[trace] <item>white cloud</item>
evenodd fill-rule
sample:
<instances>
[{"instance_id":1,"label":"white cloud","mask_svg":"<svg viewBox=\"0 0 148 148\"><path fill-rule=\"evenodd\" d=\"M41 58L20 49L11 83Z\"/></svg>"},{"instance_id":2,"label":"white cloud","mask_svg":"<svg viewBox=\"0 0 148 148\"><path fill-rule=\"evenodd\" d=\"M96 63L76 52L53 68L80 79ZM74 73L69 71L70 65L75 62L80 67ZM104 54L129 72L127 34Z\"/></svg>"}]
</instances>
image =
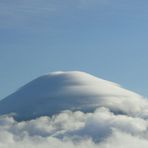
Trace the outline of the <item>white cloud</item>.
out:
<instances>
[{"instance_id":1,"label":"white cloud","mask_svg":"<svg viewBox=\"0 0 148 148\"><path fill-rule=\"evenodd\" d=\"M139 148L139 147L146 148L148 145L147 136L148 138L148 121L142 118L130 117L127 115L116 115L111 112L106 108L99 108L93 113L74 112L68 111L61 113L52 117L41 117L34 120L29 121L17 122L11 117L1 116L0 121L0 148L7 148L11 146L13 148L23 148L27 147L34 148L41 148L39 147L46 148L48 147L55 148L67 147L72 148L98 148L96 147L103 148L120 148L124 147L128 148L132 147Z\"/></svg>"},{"instance_id":2,"label":"white cloud","mask_svg":"<svg viewBox=\"0 0 148 148\"><path fill-rule=\"evenodd\" d=\"M105 148L124 148L122 147L130 148L132 147L137 148L141 147L146 148L148 147L148 100L137 94L122 88L118 85L114 83L100 79L84 73L80 72L71 72L65 73L59 72L61 73L54 73L43 76L33 81L20 89L24 92L22 97L18 97L24 100L26 99L25 94L29 95L28 91L31 86L31 92L37 92L32 97L42 96L42 90L44 95L49 94L55 94L60 96L61 102L57 96L56 104L52 103L53 108L58 107L62 105L61 103L69 103L74 106L76 101L80 102L75 105L82 105L86 101L85 107L87 107L87 104L92 105L91 103L94 103L98 105L94 112L89 112L85 113L83 110L74 112L67 110L57 114L54 112L51 117L46 116L42 116L38 118L26 121L20 121L22 122L15 121L11 115L6 115L0 116L0 148L9 148L11 145L11 148L27 148L25 147L34 148ZM47 86L53 86L51 82L59 82L58 87L60 87L60 91L51 88L51 93ZM39 82L40 86L37 91L33 91L34 81L37 85L36 81ZM67 96L67 91L69 95L68 100L67 100L62 96ZM32 101L31 102L34 106L38 105L36 102ZM74 93L81 97L75 98ZM79 99L83 97L86 96L86 98ZM73 99L75 101L67 101ZM87 100L87 96L90 98ZM40 109L41 107L40 103L39 105ZM49 106L48 109L52 109ZM18 102L16 100L15 104ZM44 106L41 108L44 109Z\"/></svg>"}]
</instances>

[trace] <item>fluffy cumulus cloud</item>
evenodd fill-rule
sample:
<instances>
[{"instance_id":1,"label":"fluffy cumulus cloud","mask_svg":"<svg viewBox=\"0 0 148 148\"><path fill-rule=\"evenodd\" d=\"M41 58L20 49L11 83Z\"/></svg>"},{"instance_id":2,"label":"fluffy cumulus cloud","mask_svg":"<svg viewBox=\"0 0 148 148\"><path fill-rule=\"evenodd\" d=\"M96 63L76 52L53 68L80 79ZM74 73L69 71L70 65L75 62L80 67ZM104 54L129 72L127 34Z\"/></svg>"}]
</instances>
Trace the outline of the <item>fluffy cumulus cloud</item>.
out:
<instances>
[{"instance_id":1,"label":"fluffy cumulus cloud","mask_svg":"<svg viewBox=\"0 0 148 148\"><path fill-rule=\"evenodd\" d=\"M119 114L117 115L111 112L108 108L100 107L95 112L91 113L84 113L80 111L72 112L68 110L56 115L54 115L51 117L44 116L33 120L17 122L12 117L8 116L0 116L0 148L9 148L11 145L11 148L25 148L27 147L34 148L67 148L65 147L74 148L118 148L128 147L127 148L133 147L137 148L141 147L144 148L148 147L148 121L142 117L136 117L127 115Z\"/></svg>"},{"instance_id":2,"label":"fluffy cumulus cloud","mask_svg":"<svg viewBox=\"0 0 148 148\"><path fill-rule=\"evenodd\" d=\"M39 91L33 91L35 84L40 84L39 90L42 90L39 92L41 99L40 101L44 99L41 93L44 90L44 96L47 88L47 95L50 89L48 89L47 84L52 84L53 80L60 83L57 85L60 89L55 90L55 95L58 91L59 96L56 96L56 103L50 101L45 103L52 104L56 109L56 106L62 106L62 103L70 103L70 108L73 104L75 107L75 100L79 102L77 105L79 105L80 109L74 110L70 110L69 106L63 110L60 109L59 112L53 112L53 114L49 116L37 116L27 120L17 121L13 118L11 114L7 115L0 115L0 148L22 148L92 148L132 148L130 147L139 148L148 148L148 101L144 98L137 94L119 87L117 84L100 79L98 79L86 74L77 72L73 72L71 73L58 73L44 76L30 83L21 89L23 92L23 96L18 98L26 99L28 97L22 98L25 94L29 94L28 91L35 92ZM92 111L83 112L85 108L84 106L80 106L86 102L83 100L87 100L86 108L88 104L90 105L95 105L90 103L92 102L98 106ZM55 89L51 89L50 95L53 94ZM67 96L68 91L68 97L73 97L65 100L64 97ZM37 97L38 93L35 93L37 96L31 95L31 97ZM68 102L69 99L73 99L73 101ZM17 94L14 94L15 98L17 98ZM79 95L74 98L74 94ZM85 97L89 96L89 98L81 98L85 96ZM19 108L24 108L19 106L22 104L18 104ZM45 105L42 108L43 111L45 109ZM44 79L46 83L44 85ZM63 100L60 103L61 98ZM39 104L33 104L34 106ZM9 97L8 101L11 99ZM15 104L19 101L17 100ZM41 108L40 103L39 106ZM50 107L47 108L51 109Z\"/></svg>"}]
</instances>

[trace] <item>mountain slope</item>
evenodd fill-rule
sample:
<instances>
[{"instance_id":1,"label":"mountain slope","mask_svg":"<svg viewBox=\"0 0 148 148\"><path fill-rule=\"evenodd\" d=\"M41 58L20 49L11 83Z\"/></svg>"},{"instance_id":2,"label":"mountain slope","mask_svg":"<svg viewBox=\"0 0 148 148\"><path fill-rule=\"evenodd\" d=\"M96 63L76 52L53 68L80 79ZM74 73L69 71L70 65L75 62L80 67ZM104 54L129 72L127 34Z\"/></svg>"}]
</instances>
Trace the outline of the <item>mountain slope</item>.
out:
<instances>
[{"instance_id":1,"label":"mountain slope","mask_svg":"<svg viewBox=\"0 0 148 148\"><path fill-rule=\"evenodd\" d=\"M82 72L74 71L69 72L55 72L44 75L32 81L24 86L14 93L0 101L0 114L6 114L15 113L15 118L18 120L26 120L34 118L45 115L53 115L58 113L64 110L80 110L86 112L90 112L94 110L99 107L108 107L112 112L117 113L122 113L126 114L127 113L133 115L140 111L144 108L146 103L144 98L139 95L135 93L122 88L118 85L114 83L104 80L95 77L89 74Z\"/></svg>"}]
</instances>

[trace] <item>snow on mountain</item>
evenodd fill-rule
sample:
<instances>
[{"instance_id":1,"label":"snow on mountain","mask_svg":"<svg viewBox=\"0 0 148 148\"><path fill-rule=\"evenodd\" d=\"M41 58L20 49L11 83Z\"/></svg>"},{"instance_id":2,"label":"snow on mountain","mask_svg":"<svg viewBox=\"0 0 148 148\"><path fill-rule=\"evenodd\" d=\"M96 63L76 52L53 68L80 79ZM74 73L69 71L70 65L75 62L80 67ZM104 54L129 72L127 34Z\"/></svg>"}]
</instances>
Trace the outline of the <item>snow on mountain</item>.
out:
<instances>
[{"instance_id":1,"label":"snow on mountain","mask_svg":"<svg viewBox=\"0 0 148 148\"><path fill-rule=\"evenodd\" d=\"M127 90L121 87L117 84L98 78L86 73L82 72L74 71L69 72L53 72L42 76L34 80L22 87L18 90L12 94L0 101L0 115L7 114L15 113L15 118L18 120L27 120L46 115L53 116L51 115L57 114L64 110L69 110L74 111L79 110L85 112L91 112L100 107L106 107L115 114L127 114L131 116L136 116L143 110L148 106L146 100L141 96L133 92Z\"/></svg>"}]
</instances>

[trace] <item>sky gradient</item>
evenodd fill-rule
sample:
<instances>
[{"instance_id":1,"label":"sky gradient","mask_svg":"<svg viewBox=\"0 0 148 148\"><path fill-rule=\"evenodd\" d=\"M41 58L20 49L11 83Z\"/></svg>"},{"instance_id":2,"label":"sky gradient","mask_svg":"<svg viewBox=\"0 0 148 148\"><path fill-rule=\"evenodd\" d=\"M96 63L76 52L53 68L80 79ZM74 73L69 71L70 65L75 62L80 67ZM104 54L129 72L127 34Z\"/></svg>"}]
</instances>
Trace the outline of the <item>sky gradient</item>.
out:
<instances>
[{"instance_id":1,"label":"sky gradient","mask_svg":"<svg viewBox=\"0 0 148 148\"><path fill-rule=\"evenodd\" d=\"M144 0L74 0L76 1L68 0L14 0L13 2L6 0L1 0L0 3L0 89L0 99L1 99L13 92L21 86L35 78L43 74L54 71L62 71L77 70L84 71L99 77L116 82L129 89L148 97L148 91L147 93L148 84L147 80L148 70L147 66L148 60L147 56L148 52L147 48L148 46L147 38L148 39L147 31L148 33L148 11L147 6L148 2Z\"/></svg>"}]
</instances>

